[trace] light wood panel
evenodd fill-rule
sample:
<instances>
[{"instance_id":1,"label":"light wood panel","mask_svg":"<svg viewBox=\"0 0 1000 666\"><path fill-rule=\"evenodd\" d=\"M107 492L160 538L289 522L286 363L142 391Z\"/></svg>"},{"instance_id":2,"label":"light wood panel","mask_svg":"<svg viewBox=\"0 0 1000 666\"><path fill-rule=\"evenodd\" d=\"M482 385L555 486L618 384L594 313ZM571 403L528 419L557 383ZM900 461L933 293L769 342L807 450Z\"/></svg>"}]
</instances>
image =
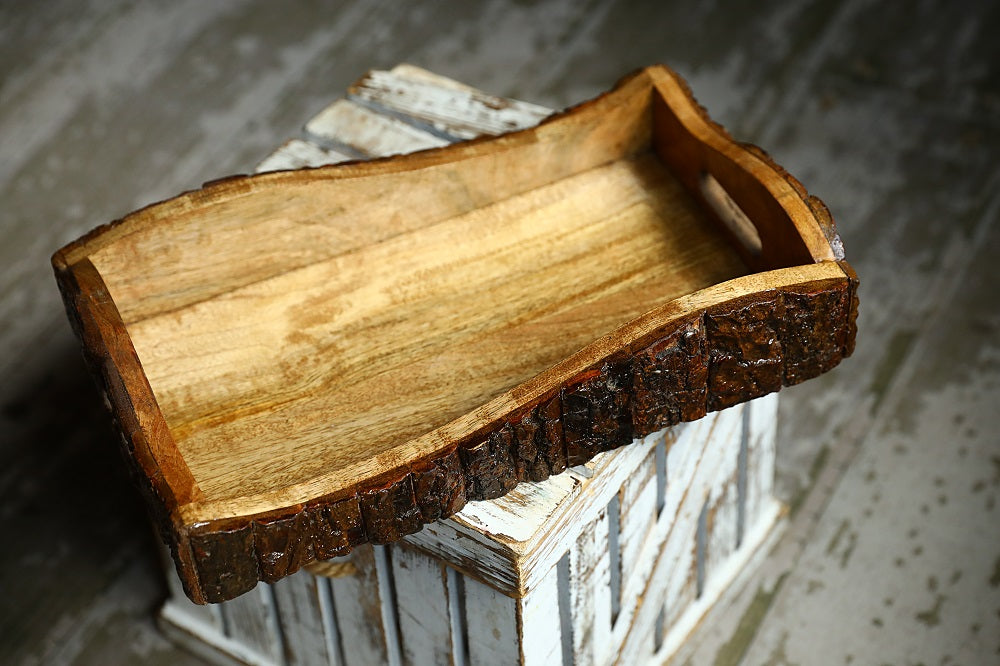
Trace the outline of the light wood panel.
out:
<instances>
[{"instance_id":1,"label":"light wood panel","mask_svg":"<svg viewBox=\"0 0 1000 666\"><path fill-rule=\"evenodd\" d=\"M136 322L128 327L136 351L179 448L207 499L231 498L273 490L347 467L438 428L509 390L663 302L744 273L746 266L654 156L616 162L422 229L224 294L180 310Z\"/></svg>"}]
</instances>

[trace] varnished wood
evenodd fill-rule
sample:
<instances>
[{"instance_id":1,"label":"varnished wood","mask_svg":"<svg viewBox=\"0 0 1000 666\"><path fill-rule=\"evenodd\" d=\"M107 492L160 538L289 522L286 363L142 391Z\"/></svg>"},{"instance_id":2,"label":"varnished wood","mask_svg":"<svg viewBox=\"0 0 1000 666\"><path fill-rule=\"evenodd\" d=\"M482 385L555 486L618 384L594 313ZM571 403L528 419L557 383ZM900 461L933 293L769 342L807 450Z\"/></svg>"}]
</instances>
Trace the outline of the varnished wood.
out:
<instances>
[{"instance_id":1,"label":"varnished wood","mask_svg":"<svg viewBox=\"0 0 1000 666\"><path fill-rule=\"evenodd\" d=\"M460 508L466 500L497 497L522 479L539 479L662 427L802 382L836 365L853 348L856 279L846 264L826 209L759 149L738 145L705 115L676 74L657 66L628 77L612 92L523 132L387 160L226 179L131 215L64 248L53 259L64 297L153 502L191 597L198 602L224 600L365 542L388 543ZM755 224L762 246L743 246L714 215L734 206ZM704 184L708 174L730 197L722 208Z\"/></svg>"}]
</instances>

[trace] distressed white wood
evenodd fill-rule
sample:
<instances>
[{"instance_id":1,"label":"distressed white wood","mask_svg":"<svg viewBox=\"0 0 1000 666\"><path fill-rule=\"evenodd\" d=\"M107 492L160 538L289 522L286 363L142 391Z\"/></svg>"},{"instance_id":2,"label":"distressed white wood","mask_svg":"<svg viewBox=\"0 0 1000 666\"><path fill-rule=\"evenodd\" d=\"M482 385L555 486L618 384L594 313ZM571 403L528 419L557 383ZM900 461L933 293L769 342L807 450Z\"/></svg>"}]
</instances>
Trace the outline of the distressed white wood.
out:
<instances>
[{"instance_id":1,"label":"distressed white wood","mask_svg":"<svg viewBox=\"0 0 1000 666\"><path fill-rule=\"evenodd\" d=\"M685 496L684 490L692 481L694 472L702 454L702 445L710 440L717 415L711 414L699 421L686 424L682 427L671 430L672 442L667 452L667 477L668 491L665 497L664 506L657 521L668 523L673 522L678 513L681 501Z\"/></svg>"},{"instance_id":2,"label":"distressed white wood","mask_svg":"<svg viewBox=\"0 0 1000 666\"><path fill-rule=\"evenodd\" d=\"M772 394L754 401L748 405L748 418L749 428L747 468L748 466L745 511L748 525L753 518L766 514L769 506L773 503L774 477L776 462L776 452L778 409L778 394Z\"/></svg>"},{"instance_id":3,"label":"distressed white wood","mask_svg":"<svg viewBox=\"0 0 1000 666\"><path fill-rule=\"evenodd\" d=\"M570 550L569 567L569 597L573 622L572 640L573 652L573 663L582 665L603 664L610 648L611 618L611 601L608 541L608 517L605 509L592 521L584 525Z\"/></svg>"},{"instance_id":4,"label":"distressed white wood","mask_svg":"<svg viewBox=\"0 0 1000 666\"><path fill-rule=\"evenodd\" d=\"M726 470L726 476L720 480L722 485L715 489L709 501L706 525L706 538L704 558L705 586L710 584L716 572L736 548L737 534L737 511L738 507L735 478L736 466L734 461L731 470ZM736 452L731 452L730 458L735 460Z\"/></svg>"},{"instance_id":5,"label":"distressed white wood","mask_svg":"<svg viewBox=\"0 0 1000 666\"><path fill-rule=\"evenodd\" d=\"M635 473L625 480L620 492L619 544L621 577L619 611L614 625L628 624L633 611L634 603L632 592L647 577L650 559L646 552L649 548L656 548L654 529L657 517L657 480L655 458L658 446L664 438L649 438L640 446L646 446L647 452Z\"/></svg>"},{"instance_id":6,"label":"distressed white wood","mask_svg":"<svg viewBox=\"0 0 1000 666\"><path fill-rule=\"evenodd\" d=\"M674 487L685 484L676 514L664 514L657 526L666 533L663 549L655 555L655 566L640 596L642 601L623 639L616 663L636 664L649 649L657 617L664 606L668 633L683 631L682 616L694 603L697 596L697 524L699 515L715 489L722 487L726 476L722 452L732 449L731 443L737 441L742 423L738 410L729 409L710 415L685 427L675 446L681 459L679 464L670 468ZM681 476L680 469L689 472Z\"/></svg>"},{"instance_id":7,"label":"distressed white wood","mask_svg":"<svg viewBox=\"0 0 1000 666\"><path fill-rule=\"evenodd\" d=\"M534 588L518 600L519 625L521 633L520 640L520 647L522 662L525 666L546 666L563 663L561 632L562 632L559 607L558 572L554 566L539 582Z\"/></svg>"},{"instance_id":8,"label":"distressed white wood","mask_svg":"<svg viewBox=\"0 0 1000 666\"><path fill-rule=\"evenodd\" d=\"M517 614L518 605L517 601L474 579L464 578L464 595L465 623L467 633L467 646L470 665L489 664L517 664L520 660L520 653Z\"/></svg>"},{"instance_id":9,"label":"distressed white wood","mask_svg":"<svg viewBox=\"0 0 1000 666\"><path fill-rule=\"evenodd\" d=\"M396 77L433 86L447 90L452 90L484 94L479 90L462 82L435 73L417 66L407 63L400 63L388 71Z\"/></svg>"},{"instance_id":10,"label":"distressed white wood","mask_svg":"<svg viewBox=\"0 0 1000 666\"><path fill-rule=\"evenodd\" d=\"M382 630L385 646L388 666L402 666L403 661L398 616L398 601L396 595L395 582L392 570L392 550L390 546L374 545L372 549L374 556L375 570L379 604L382 622Z\"/></svg>"},{"instance_id":11,"label":"distressed white wood","mask_svg":"<svg viewBox=\"0 0 1000 666\"><path fill-rule=\"evenodd\" d=\"M420 666L424 664L443 664L449 662L452 650L451 621L446 567L441 561L404 544L392 546L392 566L403 663L412 666Z\"/></svg>"},{"instance_id":12,"label":"distressed white wood","mask_svg":"<svg viewBox=\"0 0 1000 666\"><path fill-rule=\"evenodd\" d=\"M512 596L535 585L535 577L526 575L535 571L546 572L566 551L559 549L560 540L554 543L555 547L536 549L531 545L543 539L548 524L557 523L557 528L566 531L560 517L565 516L574 499L582 494L585 483L566 473L540 483L522 483L505 496L492 501L471 502L461 511L450 518L427 526L418 533L405 537L405 541L447 560L467 574L485 581ZM539 559L545 559L542 563L534 564Z\"/></svg>"},{"instance_id":13,"label":"distressed white wood","mask_svg":"<svg viewBox=\"0 0 1000 666\"><path fill-rule=\"evenodd\" d=\"M274 612L272 593L266 584L260 584L252 591L221 606L225 634L234 641L246 646L250 651L259 655L261 659L277 662L282 658L282 646L280 637L275 634L273 622Z\"/></svg>"},{"instance_id":14,"label":"distressed white wood","mask_svg":"<svg viewBox=\"0 0 1000 666\"><path fill-rule=\"evenodd\" d=\"M319 603L320 620L323 628L324 640L329 666L344 666L344 653L331 582L328 578L322 575L316 575L307 571L302 575L312 575L316 578Z\"/></svg>"},{"instance_id":15,"label":"distressed white wood","mask_svg":"<svg viewBox=\"0 0 1000 666\"><path fill-rule=\"evenodd\" d=\"M741 575L751 562L758 562L766 554L767 546L773 544L770 537L775 534L774 526L783 509L779 502L773 501L768 505L768 510L750 531L748 541L718 568L708 580L702 597L688 606L672 627L668 627L660 652L656 655L658 659L664 659L678 652L684 643L722 595L726 594L730 585Z\"/></svg>"},{"instance_id":16,"label":"distressed white wood","mask_svg":"<svg viewBox=\"0 0 1000 666\"><path fill-rule=\"evenodd\" d=\"M563 663L595 664L637 663L668 658L772 530L780 507L772 498L776 396L754 401L746 445L746 479L741 493L738 466L744 407L737 407L648 437L541 483L523 483L502 499L470 503L454 517L428 526L392 548L363 546L350 556L356 574L327 580L304 572L205 613L183 598L164 607L163 621L247 663L331 664L514 663ZM293 138L260 165L261 170L316 166L361 156L407 152L469 137L532 125L549 113L546 109L518 102L507 103L419 68L403 65L388 72L372 72L350 91L353 101L337 101L308 123L306 136L320 145ZM698 518L705 506L703 589L698 599ZM612 545L617 546L618 616L612 621ZM663 489L657 475L657 446L666 449ZM743 544L736 548L741 498L743 502ZM199 610L186 615L183 602Z\"/></svg>"},{"instance_id":17,"label":"distressed white wood","mask_svg":"<svg viewBox=\"0 0 1000 666\"><path fill-rule=\"evenodd\" d=\"M492 96L479 91L452 88L446 89L425 80L402 76L398 72L372 71L349 89L349 98L425 126L447 138L468 139L483 135L494 135L534 125L552 112L547 108L525 102Z\"/></svg>"},{"instance_id":18,"label":"distressed white wood","mask_svg":"<svg viewBox=\"0 0 1000 666\"><path fill-rule=\"evenodd\" d=\"M399 120L373 111L349 100L339 100L324 110L306 125L306 131L313 137L343 145L364 156L385 156L447 145L449 141L428 132L418 129Z\"/></svg>"},{"instance_id":19,"label":"distressed white wood","mask_svg":"<svg viewBox=\"0 0 1000 666\"><path fill-rule=\"evenodd\" d=\"M262 161L256 168L256 173L321 166L351 159L350 155L334 150L320 147L299 139L291 139L280 148Z\"/></svg>"},{"instance_id":20,"label":"distressed white wood","mask_svg":"<svg viewBox=\"0 0 1000 666\"><path fill-rule=\"evenodd\" d=\"M245 664L252 666L275 666L275 660L249 648L243 641L232 638L207 624L193 620L189 615L176 612L176 607L168 601L160 610L159 625L164 634L198 656L221 666L239 666Z\"/></svg>"},{"instance_id":21,"label":"distressed white wood","mask_svg":"<svg viewBox=\"0 0 1000 666\"><path fill-rule=\"evenodd\" d=\"M647 437L643 444L650 449L642 463L649 471L634 474L632 478L650 478L643 487L647 488L640 497L645 497L651 484L652 499L631 504L629 510L630 515L623 516L622 525L629 531L622 534L623 554L623 572L620 614L614 625L611 643L617 646L622 644L631 629L638 606L645 600L646 589L652 569L669 533L667 528L673 523L672 514L667 514L666 501L663 512L656 512L656 460L657 446L669 443L670 447L668 455L673 454L674 460L694 458L683 453L698 450L702 443L693 437L676 437L674 433L687 428L676 428L666 432L656 433ZM686 481L690 476L679 475L672 479L668 473L668 481L672 494L666 494L665 500L669 500L673 493L682 496L688 489ZM649 522L644 525L641 512L645 509L649 511ZM636 525L644 528L645 532L635 529Z\"/></svg>"},{"instance_id":22,"label":"distressed white wood","mask_svg":"<svg viewBox=\"0 0 1000 666\"><path fill-rule=\"evenodd\" d=\"M779 514L780 505L773 500L763 508L767 510L751 518L744 540L739 549L726 558L718 558L713 561L711 554L707 553L705 584L700 598L695 599L675 614L674 622L668 627L661 654L671 654L678 648L713 604L737 575L746 562L755 556L757 546L765 541ZM717 500L725 490L735 490L735 485L732 481L735 460L730 456L721 459L710 481L710 503L713 497ZM723 424L734 439L742 432L742 408L726 410L733 413L728 423ZM728 530L730 539L734 538L733 527L735 520L730 520L723 528ZM723 542L723 537L716 540L716 548ZM712 548L712 538L710 534L708 548Z\"/></svg>"},{"instance_id":23,"label":"distressed white wood","mask_svg":"<svg viewBox=\"0 0 1000 666\"><path fill-rule=\"evenodd\" d=\"M360 666L387 663L388 657L379 586L376 573L374 553L370 545L358 547L350 557L357 570L357 575L330 579L330 584L336 615L340 644L342 648L344 666Z\"/></svg>"},{"instance_id":24,"label":"distressed white wood","mask_svg":"<svg viewBox=\"0 0 1000 666\"><path fill-rule=\"evenodd\" d=\"M741 639L749 639L740 627L753 600L770 591L774 580L769 572L775 565L772 555L774 548L784 534L786 507L772 497L754 522L748 524L742 545L711 579L705 593L705 598L718 600L707 608L694 608L693 612L698 615L697 626L684 636L672 635L665 631L657 662L668 660L672 664L689 664L714 663L719 654L720 647L729 644L735 636ZM758 663L753 661L743 661L747 664Z\"/></svg>"},{"instance_id":25,"label":"distressed white wood","mask_svg":"<svg viewBox=\"0 0 1000 666\"><path fill-rule=\"evenodd\" d=\"M333 661L336 657L330 654L324 623L324 615L321 601L322 587L325 583L325 579L316 577L305 571L301 571L293 575L278 581L272 585L277 613L280 624L284 648L285 662L288 666L307 666L313 664L327 664Z\"/></svg>"},{"instance_id":26,"label":"distressed white wood","mask_svg":"<svg viewBox=\"0 0 1000 666\"><path fill-rule=\"evenodd\" d=\"M717 478L709 499L706 526L706 538L704 558L705 585L707 586L726 560L730 557L737 547L739 516L741 498L738 485L740 446L749 435L747 428L748 405L740 405L733 409L738 412L739 425L735 434L738 447L730 445L718 453L722 458Z\"/></svg>"},{"instance_id":27,"label":"distressed white wood","mask_svg":"<svg viewBox=\"0 0 1000 666\"><path fill-rule=\"evenodd\" d=\"M566 496L548 520L541 523L528 540L517 545L520 556L519 566L523 589L531 589L545 573L560 560L580 533L581 526L595 520L600 513L604 512L608 504L645 455L644 444L626 446L618 450L599 455L585 468L593 471L588 478L572 477L570 469L563 476L573 478L577 484L573 493ZM530 515L533 504L523 508L518 512L505 516L508 523L516 520L518 515ZM493 525L489 525L492 534Z\"/></svg>"}]
</instances>

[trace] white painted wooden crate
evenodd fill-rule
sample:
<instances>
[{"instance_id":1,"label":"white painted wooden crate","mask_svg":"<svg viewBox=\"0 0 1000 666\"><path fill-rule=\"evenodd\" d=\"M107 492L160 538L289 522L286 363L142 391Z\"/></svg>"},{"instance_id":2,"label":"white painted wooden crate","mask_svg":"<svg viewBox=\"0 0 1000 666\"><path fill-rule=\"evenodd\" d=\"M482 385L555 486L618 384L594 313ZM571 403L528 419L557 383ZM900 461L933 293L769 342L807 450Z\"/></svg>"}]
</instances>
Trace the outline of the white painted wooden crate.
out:
<instances>
[{"instance_id":1,"label":"white painted wooden crate","mask_svg":"<svg viewBox=\"0 0 1000 666\"><path fill-rule=\"evenodd\" d=\"M461 512L391 546L361 546L350 556L326 565L320 564L231 601L211 606L196 606L186 599L171 568L171 595L161 611L161 625L171 635L212 660L265 664L592 664L665 662L773 531L782 508L772 497L777 396L772 395L657 433L540 483L524 482L504 498L469 503ZM330 106L306 125L306 140L294 138L261 164L259 170L312 166L354 158L400 153L532 125L549 112L540 106L494 98L458 83L403 64L390 72L373 72L344 99Z\"/></svg>"}]
</instances>

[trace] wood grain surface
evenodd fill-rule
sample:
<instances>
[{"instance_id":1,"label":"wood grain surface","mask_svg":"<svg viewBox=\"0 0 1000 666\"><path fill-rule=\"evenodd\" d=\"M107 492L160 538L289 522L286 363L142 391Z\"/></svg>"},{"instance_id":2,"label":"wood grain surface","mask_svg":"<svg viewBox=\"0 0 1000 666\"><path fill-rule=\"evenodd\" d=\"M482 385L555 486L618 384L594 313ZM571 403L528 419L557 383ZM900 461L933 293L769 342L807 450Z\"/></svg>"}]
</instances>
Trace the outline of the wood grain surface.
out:
<instances>
[{"instance_id":1,"label":"wood grain surface","mask_svg":"<svg viewBox=\"0 0 1000 666\"><path fill-rule=\"evenodd\" d=\"M673 423L737 404L820 374L838 363L852 343L856 278L838 257L829 216L817 215L804 188L760 151L738 145L699 107L678 75L660 65L626 77L613 91L524 131L386 160L224 179L104 226L58 252L53 260L67 306L124 434L126 454L135 460L193 600L218 602L295 572L306 563L364 542L389 543L460 507L462 500L495 499L528 475L575 465ZM558 422L561 441L536 441L539 409ZM748 218L756 225L760 244L738 246ZM662 374L683 378L673 387L660 380ZM354 521L327 521L329 510ZM700 188L707 173L716 186Z\"/></svg>"}]
</instances>

